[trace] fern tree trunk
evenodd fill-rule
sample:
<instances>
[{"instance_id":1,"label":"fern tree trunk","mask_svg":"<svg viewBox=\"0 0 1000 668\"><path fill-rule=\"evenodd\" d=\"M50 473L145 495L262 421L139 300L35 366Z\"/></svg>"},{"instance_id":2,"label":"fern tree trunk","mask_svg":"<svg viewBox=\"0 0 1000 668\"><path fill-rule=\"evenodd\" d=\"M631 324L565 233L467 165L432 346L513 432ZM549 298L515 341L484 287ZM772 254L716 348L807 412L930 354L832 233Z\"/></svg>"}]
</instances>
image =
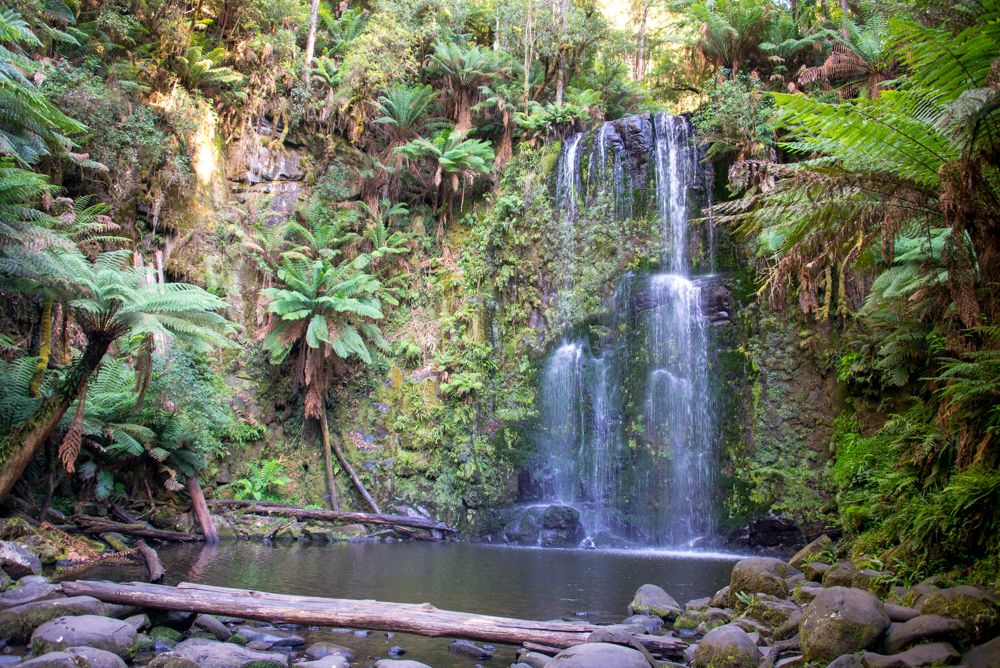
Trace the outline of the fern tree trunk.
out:
<instances>
[{"instance_id":1,"label":"fern tree trunk","mask_svg":"<svg viewBox=\"0 0 1000 668\"><path fill-rule=\"evenodd\" d=\"M36 453L45 443L81 390L99 366L115 337L98 333L91 336L81 358L65 378L57 390L43 401L34 415L0 441L0 500L6 497Z\"/></svg>"},{"instance_id":2,"label":"fern tree trunk","mask_svg":"<svg viewBox=\"0 0 1000 668\"><path fill-rule=\"evenodd\" d=\"M339 511L339 500L337 492L333 469L332 458L331 436L329 430L327 415L325 408L321 411L320 420L321 431L324 456L324 461L327 487L329 492L331 509L334 511Z\"/></svg>"},{"instance_id":3,"label":"fern tree trunk","mask_svg":"<svg viewBox=\"0 0 1000 668\"><path fill-rule=\"evenodd\" d=\"M46 297L42 306L40 322L40 342L37 366L29 386L29 392L32 397L41 397L41 387L50 359L52 349L53 311L54 301L52 297Z\"/></svg>"}]
</instances>

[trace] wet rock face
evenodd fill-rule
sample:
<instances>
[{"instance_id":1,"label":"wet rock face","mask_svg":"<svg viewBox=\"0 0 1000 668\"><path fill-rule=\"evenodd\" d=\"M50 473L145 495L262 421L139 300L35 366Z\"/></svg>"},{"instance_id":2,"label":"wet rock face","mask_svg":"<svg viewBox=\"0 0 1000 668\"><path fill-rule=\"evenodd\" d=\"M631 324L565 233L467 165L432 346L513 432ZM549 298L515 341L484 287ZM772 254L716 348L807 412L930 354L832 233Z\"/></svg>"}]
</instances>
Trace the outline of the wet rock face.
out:
<instances>
[{"instance_id":1,"label":"wet rock face","mask_svg":"<svg viewBox=\"0 0 1000 668\"><path fill-rule=\"evenodd\" d=\"M538 545L548 547L576 547L584 537L584 531L580 521L580 512L570 506L555 504L544 507L514 508L513 515L505 525L503 531L503 537L506 542L522 545Z\"/></svg>"},{"instance_id":2,"label":"wet rock face","mask_svg":"<svg viewBox=\"0 0 1000 668\"><path fill-rule=\"evenodd\" d=\"M729 322L733 309L732 296L728 289L720 282L710 281L701 287L701 300L702 312L707 321L713 324L721 324Z\"/></svg>"}]
</instances>

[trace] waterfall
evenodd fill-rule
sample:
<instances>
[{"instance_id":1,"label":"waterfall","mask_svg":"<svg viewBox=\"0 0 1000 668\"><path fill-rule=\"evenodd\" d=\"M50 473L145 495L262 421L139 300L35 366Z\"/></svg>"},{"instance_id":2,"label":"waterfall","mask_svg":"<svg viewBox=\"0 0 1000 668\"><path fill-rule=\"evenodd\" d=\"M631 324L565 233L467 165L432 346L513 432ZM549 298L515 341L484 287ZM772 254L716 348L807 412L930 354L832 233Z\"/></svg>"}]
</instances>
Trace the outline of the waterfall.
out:
<instances>
[{"instance_id":1,"label":"waterfall","mask_svg":"<svg viewBox=\"0 0 1000 668\"><path fill-rule=\"evenodd\" d=\"M715 246L712 232L692 231L689 221L694 210L705 203L710 178L700 166L698 148L688 119L661 114L605 123L591 136L585 185L578 169L583 133L572 136L564 145L557 170L556 199L563 225L571 225L580 209L604 192L613 196L615 219L648 214L639 207L644 203L657 220L662 237L661 265L667 273L648 275L626 274L619 281L599 335L569 335L546 357L539 388L539 422L536 439L539 464L534 477L540 477L544 500L575 505L590 538L613 536L644 544L686 547L713 530L715 437L708 378L709 352L705 318L702 313L700 279L691 275L692 249L711 253ZM570 252L571 262L582 261Z\"/></svg>"}]
</instances>

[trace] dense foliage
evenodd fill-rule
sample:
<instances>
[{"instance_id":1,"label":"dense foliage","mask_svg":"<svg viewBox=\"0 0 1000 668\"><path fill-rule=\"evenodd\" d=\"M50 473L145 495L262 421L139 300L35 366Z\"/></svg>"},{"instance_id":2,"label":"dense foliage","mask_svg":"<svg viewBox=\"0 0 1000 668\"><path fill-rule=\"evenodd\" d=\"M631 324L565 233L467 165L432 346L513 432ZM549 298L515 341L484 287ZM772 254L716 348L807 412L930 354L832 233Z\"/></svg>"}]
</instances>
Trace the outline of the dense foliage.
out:
<instances>
[{"instance_id":1,"label":"dense foliage","mask_svg":"<svg viewBox=\"0 0 1000 668\"><path fill-rule=\"evenodd\" d=\"M557 0L320 0L97 0L86 3L16 0L0 12L0 387L0 491L38 510L177 492L188 475L214 480L244 498L320 500L355 502L425 504L454 520L477 522L513 498L515 473L530 449L521 429L533 414L536 358L561 330L597 313L618 274L656 262L646 218L615 224L607 202L595 202L577 227L590 262L565 268L552 255L557 212L550 187L562 140L601 121L643 111L688 111L730 191L712 218L733 231L748 320L788 322L842 389L829 466L805 468L802 457L742 455L754 446L743 442L728 464L734 522L770 508L842 527L856 549L911 576L952 567L982 579L996 577L1000 498L996 435L1000 394L1000 270L997 59L1000 54L1000 6L995 2L692 0ZM576 272L560 312L552 308L559 272ZM753 385L760 343L743 346Z\"/></svg>"}]
</instances>

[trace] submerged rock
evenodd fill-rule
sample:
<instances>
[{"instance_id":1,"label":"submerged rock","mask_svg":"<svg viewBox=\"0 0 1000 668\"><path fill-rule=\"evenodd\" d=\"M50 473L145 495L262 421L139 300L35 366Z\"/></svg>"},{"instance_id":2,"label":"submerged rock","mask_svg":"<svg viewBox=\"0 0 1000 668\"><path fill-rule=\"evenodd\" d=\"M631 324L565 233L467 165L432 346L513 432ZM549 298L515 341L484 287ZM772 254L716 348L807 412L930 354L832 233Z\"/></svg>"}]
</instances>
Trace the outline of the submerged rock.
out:
<instances>
[{"instance_id":1,"label":"submerged rock","mask_svg":"<svg viewBox=\"0 0 1000 668\"><path fill-rule=\"evenodd\" d=\"M448 646L448 650L453 653L478 659L490 659L495 652L495 648L488 645L478 645L471 641L461 639L450 642Z\"/></svg>"},{"instance_id":2,"label":"submerged rock","mask_svg":"<svg viewBox=\"0 0 1000 668\"><path fill-rule=\"evenodd\" d=\"M313 660L333 656L341 657L349 662L357 659L357 653L353 650L338 644L326 641L318 641L309 645L305 652L306 656Z\"/></svg>"},{"instance_id":3,"label":"submerged rock","mask_svg":"<svg viewBox=\"0 0 1000 668\"><path fill-rule=\"evenodd\" d=\"M137 633L133 626L117 619L95 615L81 615L60 617L47 622L36 629L31 638L32 651L37 654L66 649L72 647L90 647L111 652L128 660L134 652L134 643Z\"/></svg>"},{"instance_id":4,"label":"submerged rock","mask_svg":"<svg viewBox=\"0 0 1000 668\"><path fill-rule=\"evenodd\" d=\"M842 655L870 647L889 625L889 618L881 601L873 594L864 590L841 587L824 588L807 607L799 627L801 645L806 661L831 661Z\"/></svg>"},{"instance_id":5,"label":"submerged rock","mask_svg":"<svg viewBox=\"0 0 1000 668\"><path fill-rule=\"evenodd\" d=\"M698 645L694 655L694 665L700 668L756 668L762 659L762 654L748 633L737 626L730 624L713 629L707 633Z\"/></svg>"},{"instance_id":6,"label":"submerged rock","mask_svg":"<svg viewBox=\"0 0 1000 668\"><path fill-rule=\"evenodd\" d=\"M678 603L663 589L656 585L647 583L640 586L628 608L630 614L646 614L655 615L665 620L672 620L682 612Z\"/></svg>"},{"instance_id":7,"label":"submerged rock","mask_svg":"<svg viewBox=\"0 0 1000 668\"><path fill-rule=\"evenodd\" d=\"M562 651L553 658L546 664L546 668L621 668L649 668L649 664L643 653L635 649L621 645L597 642L577 645Z\"/></svg>"}]
</instances>

